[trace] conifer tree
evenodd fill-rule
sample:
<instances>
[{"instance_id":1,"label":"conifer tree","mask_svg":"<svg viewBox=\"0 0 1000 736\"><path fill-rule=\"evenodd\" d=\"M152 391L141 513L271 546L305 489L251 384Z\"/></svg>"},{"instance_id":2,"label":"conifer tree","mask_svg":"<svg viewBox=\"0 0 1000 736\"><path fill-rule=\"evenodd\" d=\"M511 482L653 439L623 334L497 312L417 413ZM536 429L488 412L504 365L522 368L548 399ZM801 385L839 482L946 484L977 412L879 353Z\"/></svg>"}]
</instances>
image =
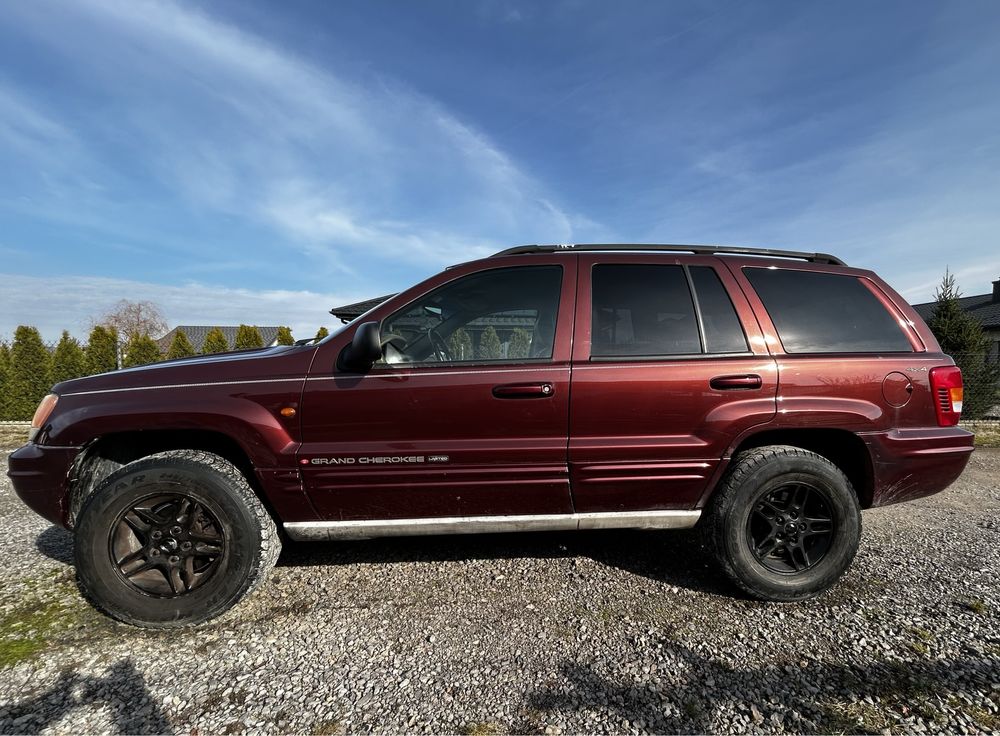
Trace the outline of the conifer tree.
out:
<instances>
[{"instance_id":1,"label":"conifer tree","mask_svg":"<svg viewBox=\"0 0 1000 736\"><path fill-rule=\"evenodd\" d=\"M150 364L160 361L163 357L157 344L152 338L145 334L134 334L126 344L123 362L123 368L127 368Z\"/></svg>"},{"instance_id":2,"label":"conifer tree","mask_svg":"<svg viewBox=\"0 0 1000 736\"><path fill-rule=\"evenodd\" d=\"M964 391L963 416L970 419L980 418L1000 402L1000 366L988 361L990 341L978 320L963 310L958 301L962 297L953 276L947 270L935 295L937 304L927 324L939 342L944 353L952 356L963 374Z\"/></svg>"},{"instance_id":3,"label":"conifer tree","mask_svg":"<svg viewBox=\"0 0 1000 736\"><path fill-rule=\"evenodd\" d=\"M230 347L224 333L217 327L210 330L207 334L204 341L202 349L202 354L212 354L230 351Z\"/></svg>"},{"instance_id":4,"label":"conifer tree","mask_svg":"<svg viewBox=\"0 0 1000 736\"><path fill-rule=\"evenodd\" d=\"M237 331L235 339L235 349L240 350L263 348L263 342L262 337L257 327L241 324Z\"/></svg>"},{"instance_id":5,"label":"conifer tree","mask_svg":"<svg viewBox=\"0 0 1000 736\"><path fill-rule=\"evenodd\" d=\"M329 331L325 326L321 326L318 331L314 339L317 342L323 339L329 335Z\"/></svg>"},{"instance_id":6,"label":"conifer tree","mask_svg":"<svg viewBox=\"0 0 1000 736\"><path fill-rule=\"evenodd\" d=\"M7 389L10 369L10 346L5 342L0 342L0 420L10 419L7 413L7 399L8 393Z\"/></svg>"},{"instance_id":7,"label":"conifer tree","mask_svg":"<svg viewBox=\"0 0 1000 736\"><path fill-rule=\"evenodd\" d=\"M473 359L473 348L471 336L463 328L459 328L450 335L448 342L449 352L453 360L460 361Z\"/></svg>"},{"instance_id":8,"label":"conifer tree","mask_svg":"<svg viewBox=\"0 0 1000 736\"><path fill-rule=\"evenodd\" d=\"M101 325L97 325L91 330L87 346L85 350L88 374L92 375L117 370L118 341L117 334L111 329Z\"/></svg>"},{"instance_id":9,"label":"conifer tree","mask_svg":"<svg viewBox=\"0 0 1000 736\"><path fill-rule=\"evenodd\" d=\"M478 358L484 360L497 360L501 358L502 347L498 335L493 327L489 325L483 332L480 338L480 342L478 354Z\"/></svg>"},{"instance_id":10,"label":"conifer tree","mask_svg":"<svg viewBox=\"0 0 1000 736\"><path fill-rule=\"evenodd\" d=\"M294 339L290 328L286 326L279 326L277 332L276 341L278 345L294 345Z\"/></svg>"},{"instance_id":11,"label":"conifer tree","mask_svg":"<svg viewBox=\"0 0 1000 736\"><path fill-rule=\"evenodd\" d=\"M30 420L42 398L48 393L50 386L50 368L51 358L36 328L21 325L16 329L10 357L10 365L7 382L7 411L13 420Z\"/></svg>"},{"instance_id":12,"label":"conifer tree","mask_svg":"<svg viewBox=\"0 0 1000 736\"><path fill-rule=\"evenodd\" d=\"M169 359L175 359L189 357L196 354L194 349L186 335L181 329L177 329L169 347L166 358Z\"/></svg>"},{"instance_id":13,"label":"conifer tree","mask_svg":"<svg viewBox=\"0 0 1000 736\"><path fill-rule=\"evenodd\" d=\"M514 328L508 350L508 358L527 358L530 350L531 335L528 331L522 328Z\"/></svg>"},{"instance_id":14,"label":"conifer tree","mask_svg":"<svg viewBox=\"0 0 1000 736\"><path fill-rule=\"evenodd\" d=\"M88 362L85 352L76 339L70 336L69 332L64 330L52 356L52 370L51 381L53 385L65 381L84 376L88 374Z\"/></svg>"}]
</instances>

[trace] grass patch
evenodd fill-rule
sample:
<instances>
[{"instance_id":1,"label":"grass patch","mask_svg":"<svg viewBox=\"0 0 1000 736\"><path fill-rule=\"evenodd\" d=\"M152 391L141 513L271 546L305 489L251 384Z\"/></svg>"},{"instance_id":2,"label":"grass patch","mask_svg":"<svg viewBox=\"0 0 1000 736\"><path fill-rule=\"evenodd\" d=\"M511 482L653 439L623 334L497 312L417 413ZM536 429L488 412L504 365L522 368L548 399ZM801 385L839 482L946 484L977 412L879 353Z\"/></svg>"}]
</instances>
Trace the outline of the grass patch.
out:
<instances>
[{"instance_id":1,"label":"grass patch","mask_svg":"<svg viewBox=\"0 0 1000 736\"><path fill-rule=\"evenodd\" d=\"M27 442L29 427L0 425L0 448L7 449L14 449L23 445Z\"/></svg>"},{"instance_id":2,"label":"grass patch","mask_svg":"<svg viewBox=\"0 0 1000 736\"><path fill-rule=\"evenodd\" d=\"M971 718L976 724L981 729L988 733L995 733L1000 732L1000 717L991 713L984 708L978 705L969 703L955 696L951 696L948 701L949 707Z\"/></svg>"},{"instance_id":3,"label":"grass patch","mask_svg":"<svg viewBox=\"0 0 1000 736\"><path fill-rule=\"evenodd\" d=\"M920 640L927 642L934 640L934 634L928 630L918 627L910 627L909 631Z\"/></svg>"},{"instance_id":4,"label":"grass patch","mask_svg":"<svg viewBox=\"0 0 1000 736\"><path fill-rule=\"evenodd\" d=\"M466 736L498 736L505 733L503 727L496 723L491 721L467 724L460 732Z\"/></svg>"},{"instance_id":5,"label":"grass patch","mask_svg":"<svg viewBox=\"0 0 1000 736\"><path fill-rule=\"evenodd\" d=\"M1000 448L1000 424L982 424L970 423L962 427L975 434L975 447Z\"/></svg>"},{"instance_id":6,"label":"grass patch","mask_svg":"<svg viewBox=\"0 0 1000 736\"><path fill-rule=\"evenodd\" d=\"M12 667L21 662L32 658L50 648L71 642L92 641L106 636L112 629L110 621L95 611L81 599L72 580L72 572L57 570L50 573L21 581L16 591L0 586L0 600L6 604L0 612L0 669Z\"/></svg>"},{"instance_id":7,"label":"grass patch","mask_svg":"<svg viewBox=\"0 0 1000 736\"><path fill-rule=\"evenodd\" d=\"M970 598L966 599L958 600L959 605L967 610L979 615L984 615L988 610L988 606L983 600L975 598Z\"/></svg>"}]
</instances>

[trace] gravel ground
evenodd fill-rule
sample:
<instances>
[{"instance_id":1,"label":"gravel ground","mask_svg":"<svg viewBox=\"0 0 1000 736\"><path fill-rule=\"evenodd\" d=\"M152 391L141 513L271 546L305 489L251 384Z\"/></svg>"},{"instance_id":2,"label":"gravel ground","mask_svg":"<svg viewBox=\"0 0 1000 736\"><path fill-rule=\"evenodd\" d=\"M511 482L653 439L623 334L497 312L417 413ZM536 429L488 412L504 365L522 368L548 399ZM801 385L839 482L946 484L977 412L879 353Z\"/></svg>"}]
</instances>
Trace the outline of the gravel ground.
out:
<instances>
[{"instance_id":1,"label":"gravel ground","mask_svg":"<svg viewBox=\"0 0 1000 736\"><path fill-rule=\"evenodd\" d=\"M342 733L347 732L547 733L604 732L1000 732L1000 450L980 449L959 483L937 497L866 513L862 548L852 570L836 588L818 600L800 604L766 604L739 598L706 563L693 532L604 532L397 540L289 547L263 589L221 621L192 630L154 634L110 623L89 609L74 590L70 535L34 516L16 500L4 475L0 484L0 732Z\"/></svg>"}]
</instances>

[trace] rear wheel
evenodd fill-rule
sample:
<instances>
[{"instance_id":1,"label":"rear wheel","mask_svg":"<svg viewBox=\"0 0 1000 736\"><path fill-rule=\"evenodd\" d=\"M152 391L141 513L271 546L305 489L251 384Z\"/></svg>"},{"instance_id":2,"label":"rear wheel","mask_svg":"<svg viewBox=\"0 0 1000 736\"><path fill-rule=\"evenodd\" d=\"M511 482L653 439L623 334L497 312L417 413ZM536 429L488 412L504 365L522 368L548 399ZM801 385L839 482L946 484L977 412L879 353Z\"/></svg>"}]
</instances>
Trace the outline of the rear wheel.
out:
<instances>
[{"instance_id":1,"label":"rear wheel","mask_svg":"<svg viewBox=\"0 0 1000 736\"><path fill-rule=\"evenodd\" d=\"M78 584L82 593L99 610L125 623L149 627L174 627L195 624L222 614L263 581L276 560L281 547L274 523L240 471L221 457L202 451L181 450L161 453L130 463L109 476L82 506L75 530L75 553Z\"/></svg>"},{"instance_id":2,"label":"rear wheel","mask_svg":"<svg viewBox=\"0 0 1000 736\"><path fill-rule=\"evenodd\" d=\"M724 573L740 588L756 598L778 601L802 600L817 595L831 586L849 568L858 548L861 526L860 508L856 493L845 475L830 461L812 452L789 446L770 446L752 450L738 456L712 499L705 518L707 542Z\"/></svg>"}]
</instances>

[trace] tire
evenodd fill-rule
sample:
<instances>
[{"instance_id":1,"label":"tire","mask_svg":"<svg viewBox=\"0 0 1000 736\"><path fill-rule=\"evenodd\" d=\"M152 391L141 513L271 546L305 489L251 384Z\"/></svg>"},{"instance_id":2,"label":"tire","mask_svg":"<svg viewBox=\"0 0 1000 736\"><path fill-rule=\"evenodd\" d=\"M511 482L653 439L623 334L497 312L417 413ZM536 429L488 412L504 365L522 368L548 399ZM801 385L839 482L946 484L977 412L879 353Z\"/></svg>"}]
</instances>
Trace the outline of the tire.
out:
<instances>
[{"instance_id":1,"label":"tire","mask_svg":"<svg viewBox=\"0 0 1000 736\"><path fill-rule=\"evenodd\" d=\"M735 585L754 598L771 601L797 601L814 597L834 584L849 567L857 552L861 529L861 516L858 498L849 480L839 468L822 456L792 446L769 446L751 450L737 456L710 502L704 522L707 545L724 573Z\"/></svg>"},{"instance_id":2,"label":"tire","mask_svg":"<svg viewBox=\"0 0 1000 736\"><path fill-rule=\"evenodd\" d=\"M223 614L262 583L276 561L281 547L276 525L240 470L223 458L204 451L178 450L159 453L127 464L109 476L82 504L75 530L74 548L78 588L86 599L101 612L123 623L150 628L174 628L198 624Z\"/></svg>"}]
</instances>

